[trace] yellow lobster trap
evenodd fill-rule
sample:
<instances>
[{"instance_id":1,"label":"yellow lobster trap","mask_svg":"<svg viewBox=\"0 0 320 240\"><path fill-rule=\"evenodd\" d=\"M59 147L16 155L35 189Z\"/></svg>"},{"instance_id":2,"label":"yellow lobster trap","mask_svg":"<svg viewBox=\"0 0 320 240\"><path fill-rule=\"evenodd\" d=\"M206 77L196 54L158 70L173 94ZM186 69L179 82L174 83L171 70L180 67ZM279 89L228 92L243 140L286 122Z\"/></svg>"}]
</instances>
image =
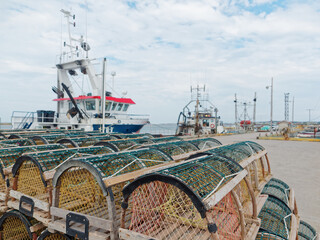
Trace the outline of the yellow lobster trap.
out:
<instances>
[{"instance_id":1,"label":"yellow lobster trap","mask_svg":"<svg viewBox=\"0 0 320 240\"><path fill-rule=\"evenodd\" d=\"M52 201L52 179L56 168L65 161L67 161L73 158L103 154L114 152L111 148L104 146L98 146L96 147L90 147L56 150L31 153L24 155L17 159L12 169L13 180L12 187L9 193L10 199L7 203L8 206L23 212L27 215L35 218L47 225L50 220L50 212L49 212Z\"/></svg>"},{"instance_id":2,"label":"yellow lobster trap","mask_svg":"<svg viewBox=\"0 0 320 240\"><path fill-rule=\"evenodd\" d=\"M65 148L61 145L57 144L48 144L50 145L34 146L26 146L20 147L4 148L0 149L0 174L1 172L0 181L0 213L2 213L7 210L7 204L9 193L10 187L12 184L12 168L17 159L24 154L32 152L35 152L45 150L52 150L61 149Z\"/></svg>"},{"instance_id":3,"label":"yellow lobster trap","mask_svg":"<svg viewBox=\"0 0 320 240\"><path fill-rule=\"evenodd\" d=\"M254 236L258 231L260 223L257 217L257 209L253 191L250 182L246 179L247 171L237 163L227 158L219 156L207 156L193 159L172 167L167 168L139 177L124 187L123 196L121 226L119 233L120 239L231 239L243 239ZM251 214L245 215L242 208L239 192L248 196L240 196L250 199L253 211Z\"/></svg>"},{"instance_id":4,"label":"yellow lobster trap","mask_svg":"<svg viewBox=\"0 0 320 240\"><path fill-rule=\"evenodd\" d=\"M74 238L58 232L52 233L47 230L46 230L41 233L41 235L36 239L39 240L74 240Z\"/></svg>"},{"instance_id":5,"label":"yellow lobster trap","mask_svg":"<svg viewBox=\"0 0 320 240\"><path fill-rule=\"evenodd\" d=\"M44 225L33 218L28 217L17 211L14 210L4 213L0 219L0 239L5 240L36 240L37 238L44 229Z\"/></svg>"}]
</instances>

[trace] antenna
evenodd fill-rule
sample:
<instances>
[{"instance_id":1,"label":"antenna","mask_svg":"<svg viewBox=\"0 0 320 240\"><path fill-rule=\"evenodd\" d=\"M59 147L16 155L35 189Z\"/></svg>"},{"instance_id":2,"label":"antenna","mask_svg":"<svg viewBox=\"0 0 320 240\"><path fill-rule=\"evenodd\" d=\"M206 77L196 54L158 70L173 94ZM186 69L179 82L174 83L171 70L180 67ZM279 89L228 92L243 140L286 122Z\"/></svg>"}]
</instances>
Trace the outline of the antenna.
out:
<instances>
[{"instance_id":1,"label":"antenna","mask_svg":"<svg viewBox=\"0 0 320 240\"><path fill-rule=\"evenodd\" d=\"M235 128L237 131L237 127L238 123L237 125L238 120L237 115L238 117L237 106L237 95L235 92L235 98L234 102L235 104Z\"/></svg>"}]
</instances>

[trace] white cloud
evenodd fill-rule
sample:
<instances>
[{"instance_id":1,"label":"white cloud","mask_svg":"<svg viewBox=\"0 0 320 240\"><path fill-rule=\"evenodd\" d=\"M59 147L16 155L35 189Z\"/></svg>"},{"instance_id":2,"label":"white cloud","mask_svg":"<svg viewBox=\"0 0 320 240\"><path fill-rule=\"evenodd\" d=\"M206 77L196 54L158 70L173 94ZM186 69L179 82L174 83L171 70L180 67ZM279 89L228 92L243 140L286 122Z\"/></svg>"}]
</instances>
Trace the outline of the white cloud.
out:
<instances>
[{"instance_id":1,"label":"white cloud","mask_svg":"<svg viewBox=\"0 0 320 240\"><path fill-rule=\"evenodd\" d=\"M251 100L256 90L258 94L258 120L269 120L269 91L264 89L269 82L272 75L275 79L275 119L283 120L283 92L289 92L296 97L296 120L307 120L308 116L304 109L311 105L318 95L320 68L319 50L320 30L319 26L320 18L319 14L320 4L313 1L293 1L286 3L285 7L277 7L277 0L231 1L217 1L201 0L175 1L171 0L153 1L136 1L136 8L130 8L125 1L88 1L88 41L92 48L91 57L113 57L108 62L108 72L117 71L116 84L119 93L128 89L130 95L137 103L135 108L137 112L151 114L153 122L175 122L179 112L189 99L190 82L205 83L210 89L211 99L219 109L222 119L228 122L233 122L233 97L235 92L245 100ZM61 8L71 9L75 12L77 25L75 29L78 34L85 34L85 10L79 6L79 1L70 1L61 5L61 1L32 1L21 0L6 2L0 6L3 13L0 17L1 40L0 71L2 75L0 82L3 87L0 89L1 118L9 119L10 112L18 107L13 104L5 104L14 98L4 92L21 91L25 89L16 89L16 82L22 81L35 83L35 79L40 81L42 91L48 93L42 96L49 102L54 96L50 91L50 86L55 84L55 72L51 67L55 65L56 56L60 50L60 34L61 16L59 12ZM28 99L34 110L47 106L32 97L38 92L36 88L31 88ZM276 5L271 11L259 15L247 6L263 6L270 4ZM25 100L15 96L15 104Z\"/></svg>"}]
</instances>

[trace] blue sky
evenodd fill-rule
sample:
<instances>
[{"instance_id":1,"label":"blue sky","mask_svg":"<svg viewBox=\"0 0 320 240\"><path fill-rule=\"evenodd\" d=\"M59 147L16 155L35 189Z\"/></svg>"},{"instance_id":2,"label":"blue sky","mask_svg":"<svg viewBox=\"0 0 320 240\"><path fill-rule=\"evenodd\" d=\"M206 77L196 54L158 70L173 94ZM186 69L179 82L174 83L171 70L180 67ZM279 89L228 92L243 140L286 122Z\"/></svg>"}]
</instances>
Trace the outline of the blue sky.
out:
<instances>
[{"instance_id":1,"label":"blue sky","mask_svg":"<svg viewBox=\"0 0 320 240\"><path fill-rule=\"evenodd\" d=\"M14 0L0 2L1 15L0 20L1 47L0 54L0 116L3 121L10 121L11 111L18 110L34 111L38 109L55 109L55 103L51 101L55 96L51 89L56 83L56 72L54 68L60 51L61 27L65 27L61 19L60 8L71 10L76 16L76 26L73 30L77 36L85 35L87 18L88 33L87 38L91 47L90 56L98 58L108 57L108 81L111 85L111 72L116 70L115 85L118 93L127 91L129 96L137 103L133 112L150 114L152 123L175 122L179 113L190 98L190 85L205 84L209 90L211 100L219 110L222 120L231 123L234 119L233 97L236 92L240 101L252 101L255 92L257 92L257 120L268 120L270 109L270 92L264 88L270 84L271 77L274 77L274 118L282 121L284 117L284 92L290 92L290 100L295 96L295 120L308 120L308 108L312 109L312 119L320 122L320 1L278 0L201 0L121 1L117 0L93 1L39 1ZM81 78L77 84L82 85Z\"/></svg>"}]
</instances>

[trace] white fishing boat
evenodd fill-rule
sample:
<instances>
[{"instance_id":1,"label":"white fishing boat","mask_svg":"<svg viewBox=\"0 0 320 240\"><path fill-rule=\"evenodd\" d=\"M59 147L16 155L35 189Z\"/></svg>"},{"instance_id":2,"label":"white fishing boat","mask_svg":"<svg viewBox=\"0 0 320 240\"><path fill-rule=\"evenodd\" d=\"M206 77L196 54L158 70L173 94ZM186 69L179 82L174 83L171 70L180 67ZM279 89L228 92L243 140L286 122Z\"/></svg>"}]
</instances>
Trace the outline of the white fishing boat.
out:
<instances>
[{"instance_id":1,"label":"white fishing boat","mask_svg":"<svg viewBox=\"0 0 320 240\"><path fill-rule=\"evenodd\" d=\"M225 132L224 131L223 123L220 120L220 116L217 116L218 110L209 100L209 96L206 92L205 86L201 87L200 88L198 84L195 88L191 87L191 99L187 105L183 108L182 112L180 112L177 123L176 135L188 135L192 136L195 135L212 134Z\"/></svg>"},{"instance_id":2,"label":"white fishing boat","mask_svg":"<svg viewBox=\"0 0 320 240\"><path fill-rule=\"evenodd\" d=\"M75 26L74 19L76 18L69 11L61 10L67 22L67 25L69 41L63 43L62 51L58 59L58 64L56 64L57 74L57 86L51 89L58 95L53 101L57 102L57 107L56 111L39 110L34 112L25 112L17 111L13 112L11 119L13 129L29 129L46 128L69 129L83 129L87 131L98 130L109 132L128 133L139 132L142 127L149 122L149 115L128 114L128 110L136 103L130 98L126 98L123 96L114 96L114 89L105 90L105 57L102 62L102 74L97 74L96 60L87 58L90 47L83 37L77 38L72 36L71 32L71 28ZM76 78L87 79L90 86L90 92L84 93L81 88L81 94L74 96L76 93L74 87Z\"/></svg>"}]
</instances>

